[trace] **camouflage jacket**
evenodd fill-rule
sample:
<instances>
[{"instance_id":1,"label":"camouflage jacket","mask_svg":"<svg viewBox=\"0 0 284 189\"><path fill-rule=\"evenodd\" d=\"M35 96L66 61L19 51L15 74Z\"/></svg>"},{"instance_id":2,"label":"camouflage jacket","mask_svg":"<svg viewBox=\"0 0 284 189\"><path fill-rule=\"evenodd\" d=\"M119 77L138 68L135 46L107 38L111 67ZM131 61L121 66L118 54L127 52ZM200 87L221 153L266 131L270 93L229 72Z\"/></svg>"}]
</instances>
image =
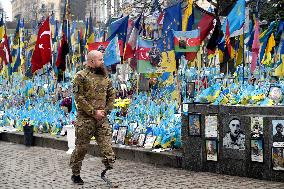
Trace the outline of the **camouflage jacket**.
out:
<instances>
[{"instance_id":1,"label":"camouflage jacket","mask_svg":"<svg viewBox=\"0 0 284 189\"><path fill-rule=\"evenodd\" d=\"M94 117L96 110L105 110L108 114L113 108L113 104L115 97L115 90L113 89L111 80L107 76L96 74L92 68L86 67L86 68L76 73L73 82L73 93L75 98L75 102L77 110L79 116L90 117Z\"/></svg>"}]
</instances>

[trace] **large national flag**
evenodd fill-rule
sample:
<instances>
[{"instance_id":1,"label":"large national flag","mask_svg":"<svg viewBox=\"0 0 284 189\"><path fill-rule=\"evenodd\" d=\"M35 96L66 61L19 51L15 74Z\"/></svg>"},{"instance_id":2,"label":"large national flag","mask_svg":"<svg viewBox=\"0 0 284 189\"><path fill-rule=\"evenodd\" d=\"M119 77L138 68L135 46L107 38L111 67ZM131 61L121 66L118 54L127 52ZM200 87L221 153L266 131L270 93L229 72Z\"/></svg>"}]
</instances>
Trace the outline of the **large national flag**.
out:
<instances>
[{"instance_id":1,"label":"large national flag","mask_svg":"<svg viewBox=\"0 0 284 189\"><path fill-rule=\"evenodd\" d=\"M174 37L172 31L173 30L177 31L181 31L182 29L182 15L181 2L177 3L177 4L167 8L164 10L165 14L164 15L162 32L165 37L164 38L165 47L163 47L162 51L169 51L174 49L174 46L173 41Z\"/></svg>"},{"instance_id":2,"label":"large national flag","mask_svg":"<svg viewBox=\"0 0 284 189\"><path fill-rule=\"evenodd\" d=\"M109 32L107 41L111 41L116 35L118 35L118 39L123 41L124 44L126 42L127 30L128 26L128 22L129 16L125 16L125 17L119 19L111 23L111 25L109 27Z\"/></svg>"},{"instance_id":3,"label":"large national flag","mask_svg":"<svg viewBox=\"0 0 284 189\"><path fill-rule=\"evenodd\" d=\"M136 52L137 54L137 62L138 60L137 67L137 72L140 73L155 73L159 72L160 73L167 72L171 72L175 71L176 67L175 53L172 49L172 51L162 52L161 49L160 45L160 41L149 40L143 39L140 37L138 37L138 48Z\"/></svg>"},{"instance_id":4,"label":"large national flag","mask_svg":"<svg viewBox=\"0 0 284 189\"><path fill-rule=\"evenodd\" d=\"M121 60L119 47L118 42L118 38L117 36L111 40L107 47L105 51L104 58L104 62L105 66L110 66L114 64L119 63Z\"/></svg>"},{"instance_id":5,"label":"large national flag","mask_svg":"<svg viewBox=\"0 0 284 189\"><path fill-rule=\"evenodd\" d=\"M15 32L13 42L11 54L12 58L10 73L11 76L12 72L18 72L19 68L24 60L23 61L22 50L24 46L24 38L23 34L24 26L24 19L19 19L18 22Z\"/></svg>"},{"instance_id":6,"label":"large national flag","mask_svg":"<svg viewBox=\"0 0 284 189\"><path fill-rule=\"evenodd\" d=\"M51 44L51 31L49 23L49 16L42 25L39 30L36 45L33 54L31 62L32 66L32 73L42 68L43 66L51 61L51 51L52 53Z\"/></svg>"},{"instance_id":7,"label":"large national flag","mask_svg":"<svg viewBox=\"0 0 284 189\"><path fill-rule=\"evenodd\" d=\"M177 4L167 8L163 11L165 12L163 23L163 29L162 27L163 33L165 33L172 31L170 30L181 31L182 29L182 21L181 2L177 3Z\"/></svg>"},{"instance_id":8,"label":"large national flag","mask_svg":"<svg viewBox=\"0 0 284 189\"><path fill-rule=\"evenodd\" d=\"M12 62L12 58L11 56L9 42L8 38L6 34L3 35L5 36L3 36L0 48L1 52L2 51L0 56L6 65L7 65L7 64Z\"/></svg>"},{"instance_id":9,"label":"large national flag","mask_svg":"<svg viewBox=\"0 0 284 189\"><path fill-rule=\"evenodd\" d=\"M223 25L222 28L223 33L226 33L226 29L227 23L228 21L230 26L229 30L230 34L231 34L237 30L239 30L243 25L245 21L245 0L238 0L234 7L229 14L225 20Z\"/></svg>"},{"instance_id":10,"label":"large national flag","mask_svg":"<svg viewBox=\"0 0 284 189\"><path fill-rule=\"evenodd\" d=\"M209 33L214 27L213 23L214 19L214 16L210 14L204 13L202 17L197 26L200 30L200 40L202 41L207 37Z\"/></svg>"},{"instance_id":11,"label":"large national flag","mask_svg":"<svg viewBox=\"0 0 284 189\"><path fill-rule=\"evenodd\" d=\"M199 29L195 29L197 30L188 31L182 32L184 31L173 31L174 35L174 41L175 51L178 52L197 52L199 49L201 44L200 37Z\"/></svg>"},{"instance_id":12,"label":"large national flag","mask_svg":"<svg viewBox=\"0 0 284 189\"><path fill-rule=\"evenodd\" d=\"M126 45L125 53L124 54L124 58L125 60L129 58L133 58L135 53L137 42L137 38L139 33L140 27L141 16L142 18L141 14L136 21L135 20L134 26L131 33L128 41Z\"/></svg>"},{"instance_id":13,"label":"large national flag","mask_svg":"<svg viewBox=\"0 0 284 189\"><path fill-rule=\"evenodd\" d=\"M259 35L259 23L257 18L255 21L254 38L252 46L252 54L251 69L251 73L253 73L255 71L257 60L259 53L260 46Z\"/></svg>"}]
</instances>

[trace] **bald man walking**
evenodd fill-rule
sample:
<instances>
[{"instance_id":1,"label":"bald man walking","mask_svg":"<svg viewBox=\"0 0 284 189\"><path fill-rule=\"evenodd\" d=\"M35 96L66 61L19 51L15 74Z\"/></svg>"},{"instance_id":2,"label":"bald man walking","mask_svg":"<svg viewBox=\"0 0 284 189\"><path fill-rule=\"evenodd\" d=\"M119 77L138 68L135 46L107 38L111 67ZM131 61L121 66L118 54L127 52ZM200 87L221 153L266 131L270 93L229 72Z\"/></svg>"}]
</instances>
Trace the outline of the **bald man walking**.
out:
<instances>
[{"instance_id":1,"label":"bald man walking","mask_svg":"<svg viewBox=\"0 0 284 189\"><path fill-rule=\"evenodd\" d=\"M112 135L106 115L113 109L113 103L115 96L115 92L104 65L103 56L101 52L93 50L89 52L85 69L82 70L76 73L73 83L73 91L75 99L75 103L77 108L77 115L75 124L76 142L75 141L76 147L72 154L70 162L70 166L72 170L72 175L71 179L74 183L82 185L84 183L80 176L80 172L83 160L87 152L90 141L93 136L95 136L98 145L103 156L103 163L107 169L112 169L115 159L115 155L112 149L111 139Z\"/></svg>"}]
</instances>

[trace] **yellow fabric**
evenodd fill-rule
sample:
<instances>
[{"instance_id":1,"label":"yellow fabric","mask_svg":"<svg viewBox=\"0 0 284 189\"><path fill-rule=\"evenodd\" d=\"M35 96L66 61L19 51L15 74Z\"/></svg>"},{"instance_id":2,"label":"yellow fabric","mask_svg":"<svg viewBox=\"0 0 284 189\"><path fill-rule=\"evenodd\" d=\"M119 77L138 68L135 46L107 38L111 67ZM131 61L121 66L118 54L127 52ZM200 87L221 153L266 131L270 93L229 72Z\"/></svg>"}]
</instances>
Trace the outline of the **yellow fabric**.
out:
<instances>
[{"instance_id":1,"label":"yellow fabric","mask_svg":"<svg viewBox=\"0 0 284 189\"><path fill-rule=\"evenodd\" d=\"M0 29L0 41L2 39L5 33L5 29L4 26L1 26Z\"/></svg>"},{"instance_id":2,"label":"yellow fabric","mask_svg":"<svg viewBox=\"0 0 284 189\"><path fill-rule=\"evenodd\" d=\"M272 51L273 47L275 47L276 43L275 44L274 34L272 33L268 41L266 49L266 54Z\"/></svg>"},{"instance_id":3,"label":"yellow fabric","mask_svg":"<svg viewBox=\"0 0 284 189\"><path fill-rule=\"evenodd\" d=\"M192 8L193 0L188 0L188 4L183 17L182 22L182 31L186 31L187 30L188 20L189 17L192 13Z\"/></svg>"},{"instance_id":4,"label":"yellow fabric","mask_svg":"<svg viewBox=\"0 0 284 189\"><path fill-rule=\"evenodd\" d=\"M175 51L173 49L172 51L162 52L162 58L161 67L157 69L157 73L169 72L173 72L177 69L176 68Z\"/></svg>"},{"instance_id":5,"label":"yellow fabric","mask_svg":"<svg viewBox=\"0 0 284 189\"><path fill-rule=\"evenodd\" d=\"M224 52L223 51L219 49L218 51L219 57L219 62L222 63L224 62Z\"/></svg>"},{"instance_id":6,"label":"yellow fabric","mask_svg":"<svg viewBox=\"0 0 284 189\"><path fill-rule=\"evenodd\" d=\"M272 61L272 57L270 52L268 52L265 56L265 58L263 58L262 64L270 66L268 65L271 65Z\"/></svg>"},{"instance_id":7,"label":"yellow fabric","mask_svg":"<svg viewBox=\"0 0 284 189\"><path fill-rule=\"evenodd\" d=\"M94 43L95 41L95 37L93 32L88 38L87 40L87 44Z\"/></svg>"},{"instance_id":8,"label":"yellow fabric","mask_svg":"<svg viewBox=\"0 0 284 189\"><path fill-rule=\"evenodd\" d=\"M235 64L236 67L241 64L242 64L243 56L243 45L244 47L243 39L243 35L241 35L240 38L240 43L239 48L237 53L236 66Z\"/></svg>"},{"instance_id":9,"label":"yellow fabric","mask_svg":"<svg viewBox=\"0 0 284 189\"><path fill-rule=\"evenodd\" d=\"M281 77L281 79L284 75L284 67L283 63L284 59L284 55L281 56L282 62L275 70L275 76Z\"/></svg>"}]
</instances>

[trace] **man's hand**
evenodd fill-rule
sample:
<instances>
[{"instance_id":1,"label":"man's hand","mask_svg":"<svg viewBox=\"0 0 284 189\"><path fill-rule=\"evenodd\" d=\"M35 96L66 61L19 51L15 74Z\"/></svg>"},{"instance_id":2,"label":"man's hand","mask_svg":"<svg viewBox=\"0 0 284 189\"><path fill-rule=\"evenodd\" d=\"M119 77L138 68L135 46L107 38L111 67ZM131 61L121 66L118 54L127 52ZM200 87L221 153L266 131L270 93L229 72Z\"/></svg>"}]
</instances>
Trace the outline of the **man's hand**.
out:
<instances>
[{"instance_id":1,"label":"man's hand","mask_svg":"<svg viewBox=\"0 0 284 189\"><path fill-rule=\"evenodd\" d=\"M95 119L99 121L103 119L106 115L105 111L103 110L97 110L95 113Z\"/></svg>"}]
</instances>

